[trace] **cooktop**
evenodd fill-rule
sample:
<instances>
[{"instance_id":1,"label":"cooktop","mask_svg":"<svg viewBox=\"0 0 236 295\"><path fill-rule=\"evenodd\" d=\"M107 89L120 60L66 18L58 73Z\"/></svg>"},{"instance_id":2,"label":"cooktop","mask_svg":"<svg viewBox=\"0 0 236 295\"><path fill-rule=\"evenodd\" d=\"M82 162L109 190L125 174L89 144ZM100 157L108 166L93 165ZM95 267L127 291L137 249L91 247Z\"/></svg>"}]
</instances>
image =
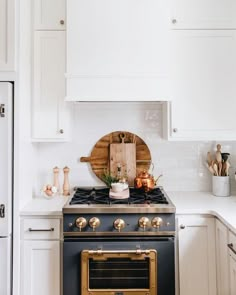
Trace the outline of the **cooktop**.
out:
<instances>
[{"instance_id":1,"label":"cooktop","mask_svg":"<svg viewBox=\"0 0 236 295\"><path fill-rule=\"evenodd\" d=\"M109 196L110 189L106 187L77 187L72 197L68 200L67 204L63 208L63 213L67 213L76 212L83 210L83 212L97 212L98 210L102 212L117 212L118 209L123 210L126 212L143 212L147 211L149 212L153 211L158 212L175 212L175 207L165 192L162 187L156 187L152 190L148 192L143 191L143 190L130 187L129 190L128 198L118 199L114 199Z\"/></svg>"}]
</instances>

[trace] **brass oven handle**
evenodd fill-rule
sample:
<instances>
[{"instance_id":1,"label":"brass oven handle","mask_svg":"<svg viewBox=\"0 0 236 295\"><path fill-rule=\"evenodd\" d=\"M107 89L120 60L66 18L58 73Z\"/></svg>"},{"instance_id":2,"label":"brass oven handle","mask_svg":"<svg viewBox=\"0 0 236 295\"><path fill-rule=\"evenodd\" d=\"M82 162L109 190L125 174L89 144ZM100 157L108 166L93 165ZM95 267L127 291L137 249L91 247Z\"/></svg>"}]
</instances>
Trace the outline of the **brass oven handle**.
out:
<instances>
[{"instance_id":1,"label":"brass oven handle","mask_svg":"<svg viewBox=\"0 0 236 295\"><path fill-rule=\"evenodd\" d=\"M90 250L89 249L88 254L94 255L111 254L118 254L116 253L125 254L135 254L139 255L144 254L150 254L151 252L151 250L144 250L139 249L135 250Z\"/></svg>"},{"instance_id":2,"label":"brass oven handle","mask_svg":"<svg viewBox=\"0 0 236 295\"><path fill-rule=\"evenodd\" d=\"M236 250L233 248L233 244L231 243L227 245L234 254L236 254Z\"/></svg>"},{"instance_id":3,"label":"brass oven handle","mask_svg":"<svg viewBox=\"0 0 236 295\"><path fill-rule=\"evenodd\" d=\"M35 229L29 228L29 230L28 228L29 232L46 232L44 231L49 232L55 231L54 230L54 228L46 229Z\"/></svg>"}]
</instances>

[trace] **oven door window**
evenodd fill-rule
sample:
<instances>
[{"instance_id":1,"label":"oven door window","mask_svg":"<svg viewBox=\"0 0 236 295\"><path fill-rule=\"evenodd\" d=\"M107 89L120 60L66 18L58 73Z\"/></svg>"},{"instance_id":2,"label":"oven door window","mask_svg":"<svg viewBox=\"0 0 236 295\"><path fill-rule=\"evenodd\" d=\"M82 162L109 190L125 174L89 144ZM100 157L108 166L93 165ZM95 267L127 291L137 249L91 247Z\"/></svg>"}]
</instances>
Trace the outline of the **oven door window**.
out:
<instances>
[{"instance_id":1,"label":"oven door window","mask_svg":"<svg viewBox=\"0 0 236 295\"><path fill-rule=\"evenodd\" d=\"M156 250L118 251L120 250L112 251L101 251L103 250L94 251L84 250L82 253L81 265L82 269L81 275L82 289L82 295L97 294L104 295L108 294L129 295L135 294L139 295L146 294L157 294L157 284L156 280L157 264L157 260Z\"/></svg>"}]
</instances>

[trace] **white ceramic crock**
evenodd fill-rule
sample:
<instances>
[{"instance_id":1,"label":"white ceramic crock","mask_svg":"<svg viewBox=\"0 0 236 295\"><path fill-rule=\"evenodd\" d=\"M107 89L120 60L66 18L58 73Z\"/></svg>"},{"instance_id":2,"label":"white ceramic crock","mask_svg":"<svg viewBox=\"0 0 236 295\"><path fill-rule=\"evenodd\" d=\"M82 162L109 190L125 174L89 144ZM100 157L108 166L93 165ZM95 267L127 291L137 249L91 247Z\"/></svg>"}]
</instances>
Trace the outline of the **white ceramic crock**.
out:
<instances>
[{"instance_id":1,"label":"white ceramic crock","mask_svg":"<svg viewBox=\"0 0 236 295\"><path fill-rule=\"evenodd\" d=\"M230 196L230 180L229 176L212 176L212 191L213 195L220 197L225 197Z\"/></svg>"}]
</instances>

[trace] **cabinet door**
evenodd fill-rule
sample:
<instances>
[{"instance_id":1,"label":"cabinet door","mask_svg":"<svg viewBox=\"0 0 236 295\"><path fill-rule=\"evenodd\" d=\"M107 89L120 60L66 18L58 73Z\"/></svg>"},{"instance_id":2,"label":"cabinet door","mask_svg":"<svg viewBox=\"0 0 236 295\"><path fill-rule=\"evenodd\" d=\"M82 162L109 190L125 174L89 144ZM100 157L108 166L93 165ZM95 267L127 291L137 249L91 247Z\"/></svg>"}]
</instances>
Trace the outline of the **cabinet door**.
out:
<instances>
[{"instance_id":1,"label":"cabinet door","mask_svg":"<svg viewBox=\"0 0 236 295\"><path fill-rule=\"evenodd\" d=\"M66 115L66 107L64 102L65 88L65 80L64 76L65 68L65 32L55 31L35 31L34 54L34 67L33 100L33 139L44 140L65 140L67 136L67 129L65 125L67 124Z\"/></svg>"},{"instance_id":2,"label":"cabinet door","mask_svg":"<svg viewBox=\"0 0 236 295\"><path fill-rule=\"evenodd\" d=\"M177 0L172 0L172 7L171 20L173 29L236 29L236 4L235 0Z\"/></svg>"},{"instance_id":3,"label":"cabinet door","mask_svg":"<svg viewBox=\"0 0 236 295\"><path fill-rule=\"evenodd\" d=\"M24 241L22 244L22 267L23 265L22 274L22 295L60 295L60 241Z\"/></svg>"},{"instance_id":4,"label":"cabinet door","mask_svg":"<svg viewBox=\"0 0 236 295\"><path fill-rule=\"evenodd\" d=\"M229 283L229 271L228 252L228 246L227 248L228 241L228 230L226 226L222 224L219 220L216 220L216 253L217 275L217 290L219 295L228 295L230 294Z\"/></svg>"},{"instance_id":5,"label":"cabinet door","mask_svg":"<svg viewBox=\"0 0 236 295\"><path fill-rule=\"evenodd\" d=\"M216 279L215 246L215 229L214 218L209 218L190 216L180 216L178 220L179 227L178 231L179 253L179 269L180 291L180 295L216 295Z\"/></svg>"},{"instance_id":6,"label":"cabinet door","mask_svg":"<svg viewBox=\"0 0 236 295\"><path fill-rule=\"evenodd\" d=\"M35 30L65 30L65 0L34 0L34 20Z\"/></svg>"},{"instance_id":7,"label":"cabinet door","mask_svg":"<svg viewBox=\"0 0 236 295\"><path fill-rule=\"evenodd\" d=\"M229 232L229 247L228 251L229 257L229 266L230 284L230 295L235 295L236 293L236 235L230 231Z\"/></svg>"},{"instance_id":8,"label":"cabinet door","mask_svg":"<svg viewBox=\"0 0 236 295\"><path fill-rule=\"evenodd\" d=\"M236 85L235 81L236 73L236 31L232 30L223 30L219 31L215 30L209 31L205 30L185 31L172 31L172 54L171 65L172 69L171 73L172 85L172 102L170 116L171 125L170 130L170 138L201 140L235 140L236 124L235 112L236 106Z\"/></svg>"},{"instance_id":9,"label":"cabinet door","mask_svg":"<svg viewBox=\"0 0 236 295\"><path fill-rule=\"evenodd\" d=\"M15 69L15 32L14 28L15 24L14 25L15 19L15 9L14 5L15 1L13 0L0 0L0 71L14 71Z\"/></svg>"},{"instance_id":10,"label":"cabinet door","mask_svg":"<svg viewBox=\"0 0 236 295\"><path fill-rule=\"evenodd\" d=\"M236 293L236 255L230 255L229 258L229 263L230 271L229 269L230 275L230 295L235 295Z\"/></svg>"}]
</instances>

